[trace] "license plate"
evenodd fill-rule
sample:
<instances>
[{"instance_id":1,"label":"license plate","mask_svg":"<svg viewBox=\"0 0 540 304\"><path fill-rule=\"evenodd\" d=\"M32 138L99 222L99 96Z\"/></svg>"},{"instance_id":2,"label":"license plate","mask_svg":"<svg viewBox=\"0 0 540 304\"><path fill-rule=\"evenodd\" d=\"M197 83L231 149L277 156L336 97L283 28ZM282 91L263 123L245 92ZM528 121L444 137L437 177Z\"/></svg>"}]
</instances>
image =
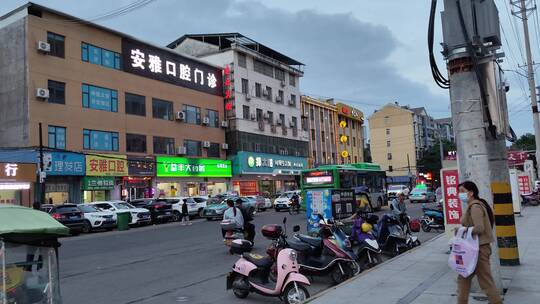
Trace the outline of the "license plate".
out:
<instances>
[{"instance_id":1,"label":"license plate","mask_svg":"<svg viewBox=\"0 0 540 304\"><path fill-rule=\"evenodd\" d=\"M171 212L167 212L164 214L169 215L171 214Z\"/></svg>"},{"instance_id":2,"label":"license plate","mask_svg":"<svg viewBox=\"0 0 540 304\"><path fill-rule=\"evenodd\" d=\"M75 220L80 219L76 216L71 216L70 218L71 220Z\"/></svg>"}]
</instances>

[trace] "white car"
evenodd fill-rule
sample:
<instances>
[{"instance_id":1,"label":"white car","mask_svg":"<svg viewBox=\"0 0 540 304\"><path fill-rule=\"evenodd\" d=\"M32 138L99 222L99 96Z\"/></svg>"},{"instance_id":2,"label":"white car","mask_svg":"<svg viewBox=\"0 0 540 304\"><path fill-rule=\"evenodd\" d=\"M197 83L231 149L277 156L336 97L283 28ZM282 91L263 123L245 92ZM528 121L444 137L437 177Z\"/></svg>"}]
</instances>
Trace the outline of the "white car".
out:
<instances>
[{"instance_id":1,"label":"white car","mask_svg":"<svg viewBox=\"0 0 540 304\"><path fill-rule=\"evenodd\" d=\"M101 211L96 207L92 205L84 204L80 204L76 206L82 211L85 220L82 232L87 233L97 229L106 229L108 232L117 226L117 216L114 212L108 211Z\"/></svg>"},{"instance_id":2,"label":"white car","mask_svg":"<svg viewBox=\"0 0 540 304\"><path fill-rule=\"evenodd\" d=\"M197 216L202 217L204 208L206 208L208 199L202 196L196 196L192 197L171 197L159 198L159 200L164 200L168 203L172 205L173 213L173 221L177 221L181 220L182 206L183 202L185 201L187 205L188 209L188 214L191 216Z\"/></svg>"},{"instance_id":3,"label":"white car","mask_svg":"<svg viewBox=\"0 0 540 304\"><path fill-rule=\"evenodd\" d=\"M282 209L286 209L288 210L290 206L290 200L295 193L299 196L299 203L303 202L302 201L301 195L300 191L287 191L282 194L277 198L275 199L274 203L274 207L276 211L276 212L282 210Z\"/></svg>"},{"instance_id":4,"label":"white car","mask_svg":"<svg viewBox=\"0 0 540 304\"><path fill-rule=\"evenodd\" d=\"M119 200L115 200L111 201L107 201L93 202L87 204L92 205L103 211L110 211L116 214L126 212L126 211L131 213L131 220L130 225L143 225L151 223L151 216L150 212L146 209L142 208L137 208L123 201Z\"/></svg>"},{"instance_id":5,"label":"white car","mask_svg":"<svg viewBox=\"0 0 540 304\"><path fill-rule=\"evenodd\" d=\"M408 197L409 193L409 188L405 185L389 185L388 188L387 192L388 200L390 201L397 197L397 194L401 192L402 193L406 196L404 197Z\"/></svg>"},{"instance_id":6,"label":"white car","mask_svg":"<svg viewBox=\"0 0 540 304\"><path fill-rule=\"evenodd\" d=\"M245 196L246 198L251 199L256 201L256 207L257 211L264 211L267 209L273 208L272 207L273 205L270 199L262 196Z\"/></svg>"}]
</instances>

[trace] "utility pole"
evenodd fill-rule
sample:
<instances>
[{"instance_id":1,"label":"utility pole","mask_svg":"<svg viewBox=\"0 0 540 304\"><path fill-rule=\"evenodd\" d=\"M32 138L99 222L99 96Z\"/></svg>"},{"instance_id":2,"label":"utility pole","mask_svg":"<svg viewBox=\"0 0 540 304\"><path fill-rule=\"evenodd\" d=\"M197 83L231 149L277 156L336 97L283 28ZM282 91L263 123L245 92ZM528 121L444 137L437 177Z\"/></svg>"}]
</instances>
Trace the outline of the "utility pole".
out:
<instances>
[{"instance_id":1,"label":"utility pole","mask_svg":"<svg viewBox=\"0 0 540 304\"><path fill-rule=\"evenodd\" d=\"M534 69L530 45L528 22L528 18L527 14L528 12L536 9L536 6L531 8L527 8L525 0L510 0L510 4L518 8L517 12L512 11L512 14L522 20L527 64L527 75L530 92L531 104L533 119L534 132L536 140L536 158L537 166L540 166L540 122L538 110L538 104L535 87ZM540 171L537 167L537 177L540 177Z\"/></svg>"},{"instance_id":2,"label":"utility pole","mask_svg":"<svg viewBox=\"0 0 540 304\"><path fill-rule=\"evenodd\" d=\"M42 123L40 122L38 126L39 126L39 171L40 191L40 204L44 204L45 202L45 178L44 161L43 144Z\"/></svg>"}]
</instances>

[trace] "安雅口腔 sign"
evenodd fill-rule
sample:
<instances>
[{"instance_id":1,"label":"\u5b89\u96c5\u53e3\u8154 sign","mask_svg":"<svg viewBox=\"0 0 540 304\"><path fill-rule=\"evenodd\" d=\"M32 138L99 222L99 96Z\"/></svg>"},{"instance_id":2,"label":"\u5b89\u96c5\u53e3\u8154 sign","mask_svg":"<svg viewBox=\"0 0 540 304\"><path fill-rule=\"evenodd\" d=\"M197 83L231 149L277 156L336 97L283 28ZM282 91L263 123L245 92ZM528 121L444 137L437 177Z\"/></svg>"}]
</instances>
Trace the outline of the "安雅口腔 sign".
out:
<instances>
[{"instance_id":1,"label":"\u5b89\u96c5\u53e3\u8154 sign","mask_svg":"<svg viewBox=\"0 0 540 304\"><path fill-rule=\"evenodd\" d=\"M125 155L109 155L104 154L100 155L86 155L86 176L128 176L128 169L127 160Z\"/></svg>"}]
</instances>

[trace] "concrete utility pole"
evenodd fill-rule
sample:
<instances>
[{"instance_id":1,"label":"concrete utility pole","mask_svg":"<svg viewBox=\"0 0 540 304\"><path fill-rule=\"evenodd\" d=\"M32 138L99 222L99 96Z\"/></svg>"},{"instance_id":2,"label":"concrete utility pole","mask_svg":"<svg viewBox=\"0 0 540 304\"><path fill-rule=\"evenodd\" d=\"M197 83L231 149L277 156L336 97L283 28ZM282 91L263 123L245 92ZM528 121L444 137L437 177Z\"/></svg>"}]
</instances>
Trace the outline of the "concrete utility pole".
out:
<instances>
[{"instance_id":1,"label":"concrete utility pole","mask_svg":"<svg viewBox=\"0 0 540 304\"><path fill-rule=\"evenodd\" d=\"M527 8L526 1L524 0L510 0L510 4L518 8L517 12L512 11L512 14L522 20L527 64L527 75L530 92L531 104L533 119L534 132L536 140L536 156L537 166L540 166L540 120L538 110L538 102L536 94L533 62L530 45L528 22L528 12L536 9L536 7ZM540 177L540 170L537 170L537 177Z\"/></svg>"}]
</instances>

